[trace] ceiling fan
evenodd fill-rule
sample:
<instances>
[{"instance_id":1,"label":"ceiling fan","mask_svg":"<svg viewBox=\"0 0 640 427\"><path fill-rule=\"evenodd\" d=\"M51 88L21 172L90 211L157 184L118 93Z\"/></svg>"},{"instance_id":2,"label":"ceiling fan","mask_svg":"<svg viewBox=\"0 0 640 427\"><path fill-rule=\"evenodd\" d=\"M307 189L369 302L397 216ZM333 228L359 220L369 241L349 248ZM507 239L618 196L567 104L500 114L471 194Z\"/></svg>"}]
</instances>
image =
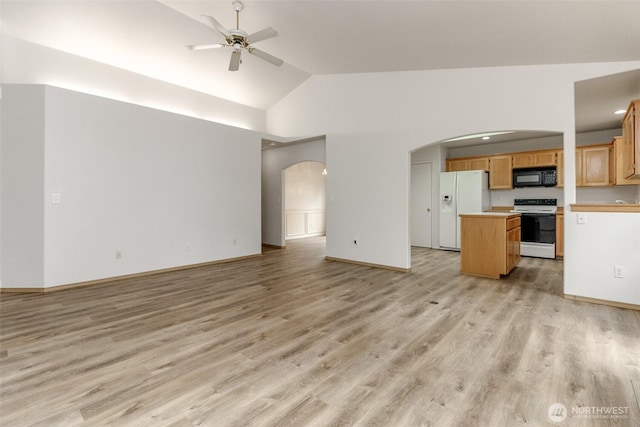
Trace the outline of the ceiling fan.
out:
<instances>
[{"instance_id":1,"label":"ceiling fan","mask_svg":"<svg viewBox=\"0 0 640 427\"><path fill-rule=\"evenodd\" d=\"M241 60L241 53L243 49L263 60L279 67L285 62L278 58L252 46L251 44L264 40L278 36L277 31L270 27L249 35L240 29L239 24L239 19L240 13L244 8L244 4L239 0L235 0L232 4L236 12L236 29L227 30L213 17L204 15L208 20L211 25L224 39L224 43L219 43L195 45L188 45L187 48L194 50L198 50L228 47L233 48L229 66L229 71L238 71Z\"/></svg>"}]
</instances>

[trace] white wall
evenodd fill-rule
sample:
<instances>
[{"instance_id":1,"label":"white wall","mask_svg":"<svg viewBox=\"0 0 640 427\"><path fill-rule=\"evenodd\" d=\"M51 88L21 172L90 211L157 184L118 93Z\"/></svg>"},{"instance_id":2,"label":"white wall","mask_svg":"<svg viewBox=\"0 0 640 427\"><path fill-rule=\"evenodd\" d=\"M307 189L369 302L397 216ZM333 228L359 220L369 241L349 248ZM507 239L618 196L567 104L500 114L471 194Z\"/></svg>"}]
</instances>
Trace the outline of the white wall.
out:
<instances>
[{"instance_id":1,"label":"white wall","mask_svg":"<svg viewBox=\"0 0 640 427\"><path fill-rule=\"evenodd\" d=\"M323 136L318 139L301 143L292 143L273 149L267 149L262 151L262 243L280 246L285 246L284 225L284 191L283 170L292 165L304 161L312 161L325 162L325 140Z\"/></svg>"},{"instance_id":2,"label":"white wall","mask_svg":"<svg viewBox=\"0 0 640 427\"><path fill-rule=\"evenodd\" d=\"M564 263L570 267L569 276L565 275L564 290L566 294L640 305L640 213L602 213L586 212L587 224L577 224L577 213L565 211L565 239L571 241L571 250L565 250ZM625 278L614 278L614 266L623 266L625 270Z\"/></svg>"},{"instance_id":3,"label":"white wall","mask_svg":"<svg viewBox=\"0 0 640 427\"><path fill-rule=\"evenodd\" d=\"M0 83L25 84L45 84L131 103L233 126L258 131L264 131L266 126L266 115L264 111L229 101L179 86L171 84L99 62L2 34L0 38L2 57L0 64Z\"/></svg>"},{"instance_id":4,"label":"white wall","mask_svg":"<svg viewBox=\"0 0 640 427\"><path fill-rule=\"evenodd\" d=\"M43 86L30 86L26 87L2 87L0 141L0 186L1 202L0 223L1 234L0 249L0 278L3 286L26 287L41 285L44 279L44 198L43 185L44 179L45 111L44 104L45 94Z\"/></svg>"},{"instance_id":5,"label":"white wall","mask_svg":"<svg viewBox=\"0 0 640 427\"><path fill-rule=\"evenodd\" d=\"M267 112L267 126L269 132L284 136L327 133L328 198L327 256L404 268L410 267L408 219L409 152L428 144L455 136L486 131L507 130L538 130L558 132L564 135L564 149L569 152L565 160L569 166L575 162L571 153L575 148L574 115L574 81L637 68L640 63L585 64L515 67L313 76ZM568 184L565 191L565 203L575 201L575 185ZM575 178L575 169L568 166L565 173ZM358 247L351 244L358 237Z\"/></svg>"},{"instance_id":6,"label":"white wall","mask_svg":"<svg viewBox=\"0 0 640 427\"><path fill-rule=\"evenodd\" d=\"M8 206L3 179L3 265L7 254L13 253L16 241L7 235L20 215L32 215L43 223L44 263L35 254L29 260L34 268L44 270L44 279L26 282L3 267L2 287L46 287L251 255L260 253L260 135L253 132L165 112L52 87L37 86L44 96L29 100L30 109L43 111L45 117L44 138L39 149L27 154L35 158L42 157L45 165L33 166L45 178L34 185L22 184L13 190L44 203L44 213L33 207ZM24 94L34 90L32 86L4 85L3 113L15 110L25 103ZM16 132L3 139L3 149L22 145L24 133ZM37 115L27 114L20 118L25 129L37 121ZM61 194L61 204L51 204L51 193ZM14 158L3 156L3 163L11 164ZM115 259L116 250L122 251L122 259ZM15 218L4 219L6 210ZM12 177L18 171L8 171Z\"/></svg>"}]
</instances>

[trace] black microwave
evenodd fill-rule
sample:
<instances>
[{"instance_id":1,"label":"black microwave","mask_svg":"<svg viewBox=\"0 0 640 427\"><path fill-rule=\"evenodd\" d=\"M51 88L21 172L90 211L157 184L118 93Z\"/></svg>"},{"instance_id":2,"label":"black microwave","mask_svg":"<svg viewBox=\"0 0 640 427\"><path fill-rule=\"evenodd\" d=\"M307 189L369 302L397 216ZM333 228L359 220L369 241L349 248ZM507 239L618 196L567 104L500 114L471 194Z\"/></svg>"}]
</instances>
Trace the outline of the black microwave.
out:
<instances>
[{"instance_id":1,"label":"black microwave","mask_svg":"<svg viewBox=\"0 0 640 427\"><path fill-rule=\"evenodd\" d=\"M537 168L515 169L513 171L513 188L526 187L551 187L557 185L557 173L555 167L550 167L548 168Z\"/></svg>"}]
</instances>

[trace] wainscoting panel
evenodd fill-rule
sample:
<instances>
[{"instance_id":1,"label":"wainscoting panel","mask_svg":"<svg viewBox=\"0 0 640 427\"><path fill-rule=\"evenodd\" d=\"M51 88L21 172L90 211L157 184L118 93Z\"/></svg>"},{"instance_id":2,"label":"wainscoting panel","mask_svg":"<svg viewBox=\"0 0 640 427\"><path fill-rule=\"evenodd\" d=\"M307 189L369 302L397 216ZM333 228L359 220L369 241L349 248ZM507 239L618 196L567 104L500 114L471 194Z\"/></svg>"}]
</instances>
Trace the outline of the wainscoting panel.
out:
<instances>
[{"instance_id":1,"label":"wainscoting panel","mask_svg":"<svg viewBox=\"0 0 640 427\"><path fill-rule=\"evenodd\" d=\"M321 210L289 210L285 212L286 228L285 226L286 233L285 237L288 239L321 235L325 234L325 211Z\"/></svg>"}]
</instances>

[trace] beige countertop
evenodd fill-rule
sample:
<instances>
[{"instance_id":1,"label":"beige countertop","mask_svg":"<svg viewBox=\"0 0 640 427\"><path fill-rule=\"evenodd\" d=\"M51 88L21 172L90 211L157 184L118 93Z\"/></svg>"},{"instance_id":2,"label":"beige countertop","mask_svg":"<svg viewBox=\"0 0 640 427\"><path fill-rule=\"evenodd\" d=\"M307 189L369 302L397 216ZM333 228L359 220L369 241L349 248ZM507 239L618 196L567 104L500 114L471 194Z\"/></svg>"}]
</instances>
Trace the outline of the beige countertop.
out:
<instances>
[{"instance_id":1,"label":"beige countertop","mask_svg":"<svg viewBox=\"0 0 640 427\"><path fill-rule=\"evenodd\" d=\"M477 213L473 213L461 214L458 216L463 217L514 217L522 215L520 213L502 212L479 212Z\"/></svg>"},{"instance_id":2,"label":"beige countertop","mask_svg":"<svg viewBox=\"0 0 640 427\"><path fill-rule=\"evenodd\" d=\"M640 204L571 204L571 212L599 212L622 213L640 213Z\"/></svg>"}]
</instances>

